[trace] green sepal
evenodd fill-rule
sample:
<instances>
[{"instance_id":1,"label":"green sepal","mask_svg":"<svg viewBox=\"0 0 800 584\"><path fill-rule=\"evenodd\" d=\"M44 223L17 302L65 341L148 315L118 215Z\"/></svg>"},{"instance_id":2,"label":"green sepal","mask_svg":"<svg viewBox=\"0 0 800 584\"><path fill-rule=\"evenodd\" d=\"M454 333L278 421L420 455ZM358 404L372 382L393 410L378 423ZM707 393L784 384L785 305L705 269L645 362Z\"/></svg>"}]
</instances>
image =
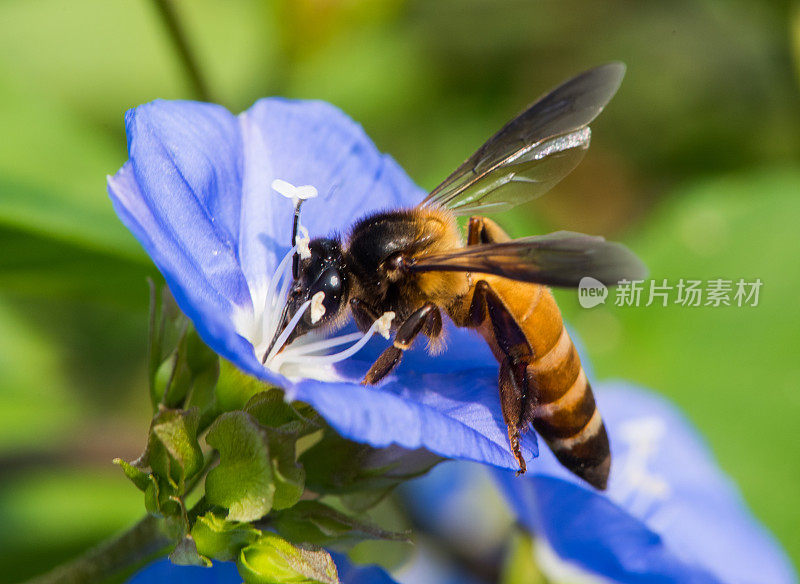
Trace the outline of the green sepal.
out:
<instances>
[{"instance_id":1,"label":"green sepal","mask_svg":"<svg viewBox=\"0 0 800 584\"><path fill-rule=\"evenodd\" d=\"M284 394L282 390L275 388L270 388L265 391L261 391L250 398L243 408L246 411L263 426L273 427L277 428L285 425L294 423L300 420L297 410L284 400Z\"/></svg>"},{"instance_id":2,"label":"green sepal","mask_svg":"<svg viewBox=\"0 0 800 584\"><path fill-rule=\"evenodd\" d=\"M189 326L189 320L179 309L168 288L164 286L159 291L153 280L147 280L150 287L150 310L148 344L148 374L151 402L155 411L161 403L172 378L175 364L176 352L180 340Z\"/></svg>"},{"instance_id":3,"label":"green sepal","mask_svg":"<svg viewBox=\"0 0 800 584\"><path fill-rule=\"evenodd\" d=\"M189 410L179 410L161 409L152 420L146 453L143 458L157 476L168 480L174 494L183 495L186 480L192 477L202 470L204 463L203 453L197 440L197 433L199 421L199 411L196 407Z\"/></svg>"},{"instance_id":4,"label":"green sepal","mask_svg":"<svg viewBox=\"0 0 800 584\"><path fill-rule=\"evenodd\" d=\"M215 419L219 412L217 407L216 388L220 373L220 359L201 339L193 329L187 337L187 360L192 373L191 385L184 401L184 408L198 407L200 414L199 428L204 429Z\"/></svg>"},{"instance_id":5,"label":"green sepal","mask_svg":"<svg viewBox=\"0 0 800 584\"><path fill-rule=\"evenodd\" d=\"M293 542L325 546L336 545L337 547L350 545L365 540L387 540L409 542L408 534L388 531L382 529L368 522L344 514L325 504L315 501L301 501L289 510L272 514L270 522L280 535Z\"/></svg>"},{"instance_id":6,"label":"green sepal","mask_svg":"<svg viewBox=\"0 0 800 584\"><path fill-rule=\"evenodd\" d=\"M216 388L216 395L219 411L223 412L239 410L243 409L249 400L258 393L272 389L281 392L272 386L267 384L251 375L245 374L234 365L225 359L221 359L219 379Z\"/></svg>"},{"instance_id":7,"label":"green sepal","mask_svg":"<svg viewBox=\"0 0 800 584\"><path fill-rule=\"evenodd\" d=\"M120 458L116 458L111 462L121 467L126 476L137 488L143 492L145 492L152 483L152 479L151 475L140 468Z\"/></svg>"},{"instance_id":8,"label":"green sepal","mask_svg":"<svg viewBox=\"0 0 800 584\"><path fill-rule=\"evenodd\" d=\"M156 395L161 396L161 404L167 407L183 407L187 409L193 406L198 407L206 420L212 419L216 408L216 398L215 389L219 375L219 359L215 353L204 344L193 327L188 326L182 336L175 351L159 367L156 378Z\"/></svg>"},{"instance_id":9,"label":"green sepal","mask_svg":"<svg viewBox=\"0 0 800 584\"><path fill-rule=\"evenodd\" d=\"M241 411L235 411L222 414L211 426L206 437L206 442L220 453L220 464L210 471L205 482L205 493L208 503L229 509L227 519L231 521L254 521L268 513L272 507L276 489L270 459L266 431L248 414Z\"/></svg>"},{"instance_id":10,"label":"green sepal","mask_svg":"<svg viewBox=\"0 0 800 584\"><path fill-rule=\"evenodd\" d=\"M189 534L179 541L172 552L169 556L170 561L175 565L193 566L210 567L212 563L209 558L199 553L196 543Z\"/></svg>"},{"instance_id":11,"label":"green sepal","mask_svg":"<svg viewBox=\"0 0 800 584\"><path fill-rule=\"evenodd\" d=\"M330 555L325 550L308 547L297 547L275 534L266 531L259 540L242 549L237 563L241 577L249 584L339 584L339 579L336 567Z\"/></svg>"},{"instance_id":12,"label":"green sepal","mask_svg":"<svg viewBox=\"0 0 800 584\"><path fill-rule=\"evenodd\" d=\"M235 561L238 557L241 549L257 540L261 534L259 530L246 523L241 523L228 521L210 512L198 517L191 531L191 535L195 542L199 553L205 556L222 561Z\"/></svg>"},{"instance_id":13,"label":"green sepal","mask_svg":"<svg viewBox=\"0 0 800 584\"><path fill-rule=\"evenodd\" d=\"M176 516L182 514L182 507L175 499L175 489L167 478L159 477L152 473L148 473L141 469L136 463L130 463L116 457L112 462L122 468L125 474L144 495L145 507L148 513L155 516L164 517Z\"/></svg>"},{"instance_id":14,"label":"green sepal","mask_svg":"<svg viewBox=\"0 0 800 584\"><path fill-rule=\"evenodd\" d=\"M269 427L280 428L287 432L292 432L300 436L322 428L319 416L309 405L302 402L286 403L284 391L277 388L269 388L254 395L248 400L243 409L252 415L261 425Z\"/></svg>"},{"instance_id":15,"label":"green sepal","mask_svg":"<svg viewBox=\"0 0 800 584\"><path fill-rule=\"evenodd\" d=\"M216 408L216 394L214 390L219 376L219 358L201 339L188 319L181 313L167 288L162 289L160 296L151 283L151 307L149 349L149 372L151 399L156 410L159 406L188 409L196 405L201 411L201 428L206 426L213 419Z\"/></svg>"},{"instance_id":16,"label":"green sepal","mask_svg":"<svg viewBox=\"0 0 800 584\"><path fill-rule=\"evenodd\" d=\"M145 507L148 513L155 516L164 516L165 514L162 509L160 497L160 489L156 477L151 474L151 481L145 491ZM168 511L173 509L168 508ZM166 513L167 516L170 513Z\"/></svg>"}]
</instances>

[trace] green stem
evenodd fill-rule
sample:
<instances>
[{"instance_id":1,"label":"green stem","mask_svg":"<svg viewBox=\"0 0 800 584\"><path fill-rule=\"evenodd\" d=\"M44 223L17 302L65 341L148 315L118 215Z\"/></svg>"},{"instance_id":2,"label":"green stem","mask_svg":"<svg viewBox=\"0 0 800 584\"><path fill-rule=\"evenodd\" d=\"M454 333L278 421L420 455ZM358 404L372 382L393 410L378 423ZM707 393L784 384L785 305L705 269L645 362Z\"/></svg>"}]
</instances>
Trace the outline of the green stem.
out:
<instances>
[{"instance_id":1,"label":"green stem","mask_svg":"<svg viewBox=\"0 0 800 584\"><path fill-rule=\"evenodd\" d=\"M208 86L203 77L196 59L191 49L186 35L171 0L153 0L156 8L162 20L173 43L197 98L203 101L212 101Z\"/></svg>"},{"instance_id":2,"label":"green stem","mask_svg":"<svg viewBox=\"0 0 800 584\"><path fill-rule=\"evenodd\" d=\"M148 515L123 534L104 542L89 550L81 556L65 564L58 566L49 572L29 580L27 584L95 584L119 582L150 561L167 553L174 542L167 537L163 520Z\"/></svg>"}]
</instances>

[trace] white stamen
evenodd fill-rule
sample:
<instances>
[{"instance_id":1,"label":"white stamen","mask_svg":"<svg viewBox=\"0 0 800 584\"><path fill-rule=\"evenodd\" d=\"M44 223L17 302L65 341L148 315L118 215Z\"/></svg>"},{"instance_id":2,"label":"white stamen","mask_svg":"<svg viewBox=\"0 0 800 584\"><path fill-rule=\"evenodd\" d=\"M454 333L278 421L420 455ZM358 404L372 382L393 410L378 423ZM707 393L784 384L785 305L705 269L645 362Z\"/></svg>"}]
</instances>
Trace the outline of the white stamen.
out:
<instances>
[{"instance_id":1,"label":"white stamen","mask_svg":"<svg viewBox=\"0 0 800 584\"><path fill-rule=\"evenodd\" d=\"M309 259L311 255L309 244L310 244L310 239L307 235L303 236L297 235L295 242L297 251L301 259ZM307 232L303 226L299 226L301 230Z\"/></svg>"},{"instance_id":2,"label":"white stamen","mask_svg":"<svg viewBox=\"0 0 800 584\"><path fill-rule=\"evenodd\" d=\"M305 365L325 365L335 363L346 359L354 355L363 348L370 339L374 333L382 331L389 326L395 315L393 312L387 312L373 322L369 330L361 336L360 340L348 348L338 353L320 356L309 356L307 351L303 351L302 347L296 351L288 350L283 352L279 358L281 363L301 363ZM330 339L330 341L337 341L344 338L344 336L337 339ZM348 337L354 336L352 335L345 335Z\"/></svg>"},{"instance_id":3,"label":"white stamen","mask_svg":"<svg viewBox=\"0 0 800 584\"><path fill-rule=\"evenodd\" d=\"M295 251L295 248L291 248L280 261L270 281L267 292L265 306L267 309L275 305L275 291L285 272L285 270Z\"/></svg>"},{"instance_id":4,"label":"white stamen","mask_svg":"<svg viewBox=\"0 0 800 584\"><path fill-rule=\"evenodd\" d=\"M269 364L278 352L283 346L290 335L299 322L306 310L311 305L311 301L305 301L299 308L277 339L265 362L265 363Z\"/></svg>"},{"instance_id":5,"label":"white stamen","mask_svg":"<svg viewBox=\"0 0 800 584\"><path fill-rule=\"evenodd\" d=\"M287 198L295 200L305 200L319 196L318 195L318 190L312 185L295 186L288 182L280 179L274 179L271 184L272 189Z\"/></svg>"},{"instance_id":6,"label":"white stamen","mask_svg":"<svg viewBox=\"0 0 800 584\"><path fill-rule=\"evenodd\" d=\"M300 345L296 347L289 346L284 352L293 355L291 356L309 355L313 353L360 340L365 334L360 332L351 333ZM283 356L282 353L279 358Z\"/></svg>"},{"instance_id":7,"label":"white stamen","mask_svg":"<svg viewBox=\"0 0 800 584\"><path fill-rule=\"evenodd\" d=\"M393 320L395 316L395 312L389 311L384 313L381 317L379 317L375 323L377 332L386 339L388 340L390 335L390 327Z\"/></svg>"},{"instance_id":8,"label":"white stamen","mask_svg":"<svg viewBox=\"0 0 800 584\"><path fill-rule=\"evenodd\" d=\"M286 293L290 284L290 279L284 277L290 261L295 252L295 248L291 248L286 254L278 265L271 279L267 292L262 320L262 338L267 340L271 339L278 324L277 321L280 317L282 310L283 303L285 303ZM282 279L284 283L280 291L276 296L275 292ZM276 309L276 305L280 305L281 309Z\"/></svg>"},{"instance_id":9,"label":"white stamen","mask_svg":"<svg viewBox=\"0 0 800 584\"><path fill-rule=\"evenodd\" d=\"M325 297L324 291L319 291L313 295L311 299L311 318L312 324L316 324L324 315L327 310L323 304Z\"/></svg>"}]
</instances>

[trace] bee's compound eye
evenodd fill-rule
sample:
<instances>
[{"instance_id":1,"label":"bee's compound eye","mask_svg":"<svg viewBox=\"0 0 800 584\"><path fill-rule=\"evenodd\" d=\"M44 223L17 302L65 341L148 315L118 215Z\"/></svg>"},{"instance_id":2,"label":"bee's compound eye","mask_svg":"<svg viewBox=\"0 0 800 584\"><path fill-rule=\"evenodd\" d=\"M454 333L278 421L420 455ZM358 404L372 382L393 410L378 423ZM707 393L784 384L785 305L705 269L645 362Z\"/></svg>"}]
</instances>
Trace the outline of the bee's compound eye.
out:
<instances>
[{"instance_id":1,"label":"bee's compound eye","mask_svg":"<svg viewBox=\"0 0 800 584\"><path fill-rule=\"evenodd\" d=\"M346 284L339 270L335 267L329 267L323 271L319 277L309 289L309 298L312 298L320 292L324 293L321 304L324 311L322 315L316 317L309 324L317 325L332 318L338 313L342 300L346 293ZM309 311L308 318L313 317Z\"/></svg>"}]
</instances>

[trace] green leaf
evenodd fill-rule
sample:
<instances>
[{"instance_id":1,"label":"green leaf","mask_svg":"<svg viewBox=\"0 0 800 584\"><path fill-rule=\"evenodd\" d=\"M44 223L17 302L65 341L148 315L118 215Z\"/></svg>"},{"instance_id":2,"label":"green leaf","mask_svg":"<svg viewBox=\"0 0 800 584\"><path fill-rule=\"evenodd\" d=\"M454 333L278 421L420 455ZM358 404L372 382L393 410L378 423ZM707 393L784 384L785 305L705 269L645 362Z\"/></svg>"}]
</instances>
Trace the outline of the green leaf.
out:
<instances>
[{"instance_id":1,"label":"green leaf","mask_svg":"<svg viewBox=\"0 0 800 584\"><path fill-rule=\"evenodd\" d=\"M333 544L346 545L369 539L399 541L409 542L408 534L386 531L372 524L344 514L318 501L300 501L293 508L271 515L271 523L280 534L292 542L326 546Z\"/></svg>"},{"instance_id":2,"label":"green leaf","mask_svg":"<svg viewBox=\"0 0 800 584\"><path fill-rule=\"evenodd\" d=\"M229 509L227 519L233 521L252 521L258 519L268 513L272 507L276 489L273 476L266 433L249 414L239 411L224 413L210 427L206 439L207 443L220 452L220 464L210 471L206 479L205 486L206 497L209 503Z\"/></svg>"},{"instance_id":3,"label":"green leaf","mask_svg":"<svg viewBox=\"0 0 800 584\"><path fill-rule=\"evenodd\" d=\"M276 488L273 509L283 509L293 506L300 498L305 488L305 471L302 465L298 463L296 455L297 439L317 430L319 425L303 414L316 417L315 412L303 404L298 407L285 403L283 391L272 389L253 396L245 406L245 410L263 426L268 444Z\"/></svg>"},{"instance_id":4,"label":"green leaf","mask_svg":"<svg viewBox=\"0 0 800 584\"><path fill-rule=\"evenodd\" d=\"M210 560L199 553L196 543L191 536L186 536L181 539L169 556L170 561L175 565L193 566L210 567L212 564Z\"/></svg>"},{"instance_id":5,"label":"green leaf","mask_svg":"<svg viewBox=\"0 0 800 584\"><path fill-rule=\"evenodd\" d=\"M203 468L204 458L197 440L197 432L200 413L196 407L189 410L178 410L162 409L153 419L145 459L156 475L168 479L178 494L182 495L186 479L191 478Z\"/></svg>"},{"instance_id":6,"label":"green leaf","mask_svg":"<svg viewBox=\"0 0 800 584\"><path fill-rule=\"evenodd\" d=\"M410 451L396 446L378 449L341 438L332 428L327 428L321 440L301 455L299 461L307 471L306 484L312 491L341 495L341 501L354 511L363 511L375 505L400 483L423 474L444 459L422 449Z\"/></svg>"},{"instance_id":7,"label":"green leaf","mask_svg":"<svg viewBox=\"0 0 800 584\"><path fill-rule=\"evenodd\" d=\"M326 551L319 549L296 547L275 534L265 532L259 540L244 548L240 554L238 564L240 574L248 584L338 584L339 580L336 567L331 557Z\"/></svg>"},{"instance_id":8,"label":"green leaf","mask_svg":"<svg viewBox=\"0 0 800 584\"><path fill-rule=\"evenodd\" d=\"M197 519L191 531L191 535L195 542L200 554L221 561L233 561L237 559L242 548L256 541L261 535L260 531L248 524L228 521L209 512Z\"/></svg>"},{"instance_id":9,"label":"green leaf","mask_svg":"<svg viewBox=\"0 0 800 584\"><path fill-rule=\"evenodd\" d=\"M283 432L279 429L271 428L264 428L267 437L274 482L276 488L272 507L277 510L291 507L299 501L305 487L305 468L297 462L295 445L297 440L297 435L291 432Z\"/></svg>"}]
</instances>

